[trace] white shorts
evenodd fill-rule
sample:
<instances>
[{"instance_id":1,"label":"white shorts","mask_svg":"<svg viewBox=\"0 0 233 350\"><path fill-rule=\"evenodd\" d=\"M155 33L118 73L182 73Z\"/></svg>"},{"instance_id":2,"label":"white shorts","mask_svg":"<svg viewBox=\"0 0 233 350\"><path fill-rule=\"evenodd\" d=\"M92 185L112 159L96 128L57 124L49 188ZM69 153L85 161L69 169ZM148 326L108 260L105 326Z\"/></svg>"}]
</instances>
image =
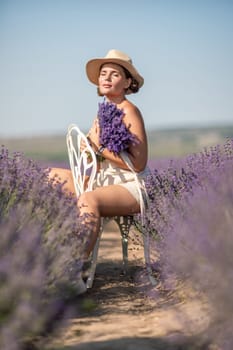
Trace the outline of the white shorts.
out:
<instances>
[{"instance_id":1,"label":"white shorts","mask_svg":"<svg viewBox=\"0 0 233 350\"><path fill-rule=\"evenodd\" d=\"M104 161L100 162L100 169L97 174L94 182L93 189L104 186L113 185L120 185L126 188L132 195L136 199L139 204L140 200L142 194L143 199L147 198L147 194L144 181L146 177L150 174L150 170L147 166L144 171L138 173L134 173L131 171L122 169L115 165L116 164L105 159Z\"/></svg>"}]
</instances>

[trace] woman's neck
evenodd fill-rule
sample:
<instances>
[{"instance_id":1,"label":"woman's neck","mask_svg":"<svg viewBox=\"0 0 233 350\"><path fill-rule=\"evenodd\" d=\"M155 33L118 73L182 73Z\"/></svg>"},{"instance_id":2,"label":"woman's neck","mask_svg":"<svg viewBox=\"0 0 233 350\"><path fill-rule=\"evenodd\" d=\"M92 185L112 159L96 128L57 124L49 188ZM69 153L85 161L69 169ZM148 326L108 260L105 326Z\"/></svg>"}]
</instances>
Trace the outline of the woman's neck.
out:
<instances>
[{"instance_id":1,"label":"woman's neck","mask_svg":"<svg viewBox=\"0 0 233 350\"><path fill-rule=\"evenodd\" d=\"M125 96L105 96L107 102L109 102L119 105L124 101L126 100Z\"/></svg>"}]
</instances>

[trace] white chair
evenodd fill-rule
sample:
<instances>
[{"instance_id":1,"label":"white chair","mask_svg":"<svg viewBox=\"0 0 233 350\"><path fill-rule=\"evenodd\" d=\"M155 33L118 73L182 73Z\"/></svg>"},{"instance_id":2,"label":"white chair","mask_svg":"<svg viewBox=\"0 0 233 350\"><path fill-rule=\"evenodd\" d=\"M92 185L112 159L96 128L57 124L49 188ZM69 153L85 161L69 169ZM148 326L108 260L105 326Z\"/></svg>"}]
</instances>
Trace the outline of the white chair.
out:
<instances>
[{"instance_id":1,"label":"white chair","mask_svg":"<svg viewBox=\"0 0 233 350\"><path fill-rule=\"evenodd\" d=\"M97 166L96 154L91 147L85 135L77 126L73 124L69 126L66 138L68 151L69 160L74 182L76 194L78 196L85 191L91 191L93 188L93 184L96 176ZM123 259L123 269L126 274L128 266L128 239L130 228L135 220L132 214L128 216L117 216L109 218L102 218L101 229L96 242L91 258L91 265L85 288L91 288L93 284L96 269L99 246L102 231L106 222L110 220L115 220L119 227L121 235ZM149 235L148 230L145 229L144 222L142 221L144 251L145 262L149 279L152 285L157 285L156 281L152 275L149 244ZM145 214L145 204L141 193L140 191L141 199L141 210L142 220ZM134 172L127 158L123 157L130 170ZM86 146L81 150L80 147L81 144ZM88 183L86 180L88 176Z\"/></svg>"}]
</instances>

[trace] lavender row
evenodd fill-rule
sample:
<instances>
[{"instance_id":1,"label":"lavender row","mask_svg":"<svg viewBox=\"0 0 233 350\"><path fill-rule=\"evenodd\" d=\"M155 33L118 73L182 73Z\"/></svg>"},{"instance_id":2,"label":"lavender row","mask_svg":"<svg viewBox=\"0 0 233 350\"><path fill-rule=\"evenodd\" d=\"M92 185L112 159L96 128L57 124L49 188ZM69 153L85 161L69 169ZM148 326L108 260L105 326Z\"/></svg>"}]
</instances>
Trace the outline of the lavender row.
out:
<instances>
[{"instance_id":1,"label":"lavender row","mask_svg":"<svg viewBox=\"0 0 233 350\"><path fill-rule=\"evenodd\" d=\"M7 350L23 349L26 344L45 332L47 328L52 326L61 311L65 312L67 301L75 296L77 291L76 283L81 275L83 250L88 234L84 229L79 229L81 225L77 211L76 200L70 195L64 193L61 184L54 184L48 181L46 172L35 163L25 158L22 154L16 153L12 155L3 147L0 154L0 230L1 234L0 249L0 348Z\"/></svg>"},{"instance_id":2,"label":"lavender row","mask_svg":"<svg viewBox=\"0 0 233 350\"><path fill-rule=\"evenodd\" d=\"M167 286L171 286L171 281L187 281L210 304L212 309L211 322L203 337L208 337L224 350L229 350L233 348L233 338L232 334L233 324L233 275L232 271L233 263L233 170L233 140L228 139L223 145L210 148L178 160L172 160L159 169L152 169L152 174L148 181L147 185L151 200L151 207L147 214L147 220L152 236L157 239L151 243L152 253L159 250L162 279Z\"/></svg>"}]
</instances>

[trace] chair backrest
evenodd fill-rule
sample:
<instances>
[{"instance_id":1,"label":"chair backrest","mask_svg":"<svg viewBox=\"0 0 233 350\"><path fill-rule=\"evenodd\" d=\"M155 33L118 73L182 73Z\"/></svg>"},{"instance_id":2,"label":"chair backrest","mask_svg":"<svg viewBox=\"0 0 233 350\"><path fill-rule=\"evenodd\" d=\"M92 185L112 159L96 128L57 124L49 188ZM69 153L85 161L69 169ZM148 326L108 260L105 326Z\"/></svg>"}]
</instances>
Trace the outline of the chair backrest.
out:
<instances>
[{"instance_id":1,"label":"chair backrest","mask_svg":"<svg viewBox=\"0 0 233 350\"><path fill-rule=\"evenodd\" d=\"M68 127L66 139L68 151L69 160L74 182L76 194L78 196L85 191L91 191L93 187L93 183L95 178L97 169L97 165L96 156L85 135L78 127L77 125L73 124Z\"/></svg>"}]
</instances>

